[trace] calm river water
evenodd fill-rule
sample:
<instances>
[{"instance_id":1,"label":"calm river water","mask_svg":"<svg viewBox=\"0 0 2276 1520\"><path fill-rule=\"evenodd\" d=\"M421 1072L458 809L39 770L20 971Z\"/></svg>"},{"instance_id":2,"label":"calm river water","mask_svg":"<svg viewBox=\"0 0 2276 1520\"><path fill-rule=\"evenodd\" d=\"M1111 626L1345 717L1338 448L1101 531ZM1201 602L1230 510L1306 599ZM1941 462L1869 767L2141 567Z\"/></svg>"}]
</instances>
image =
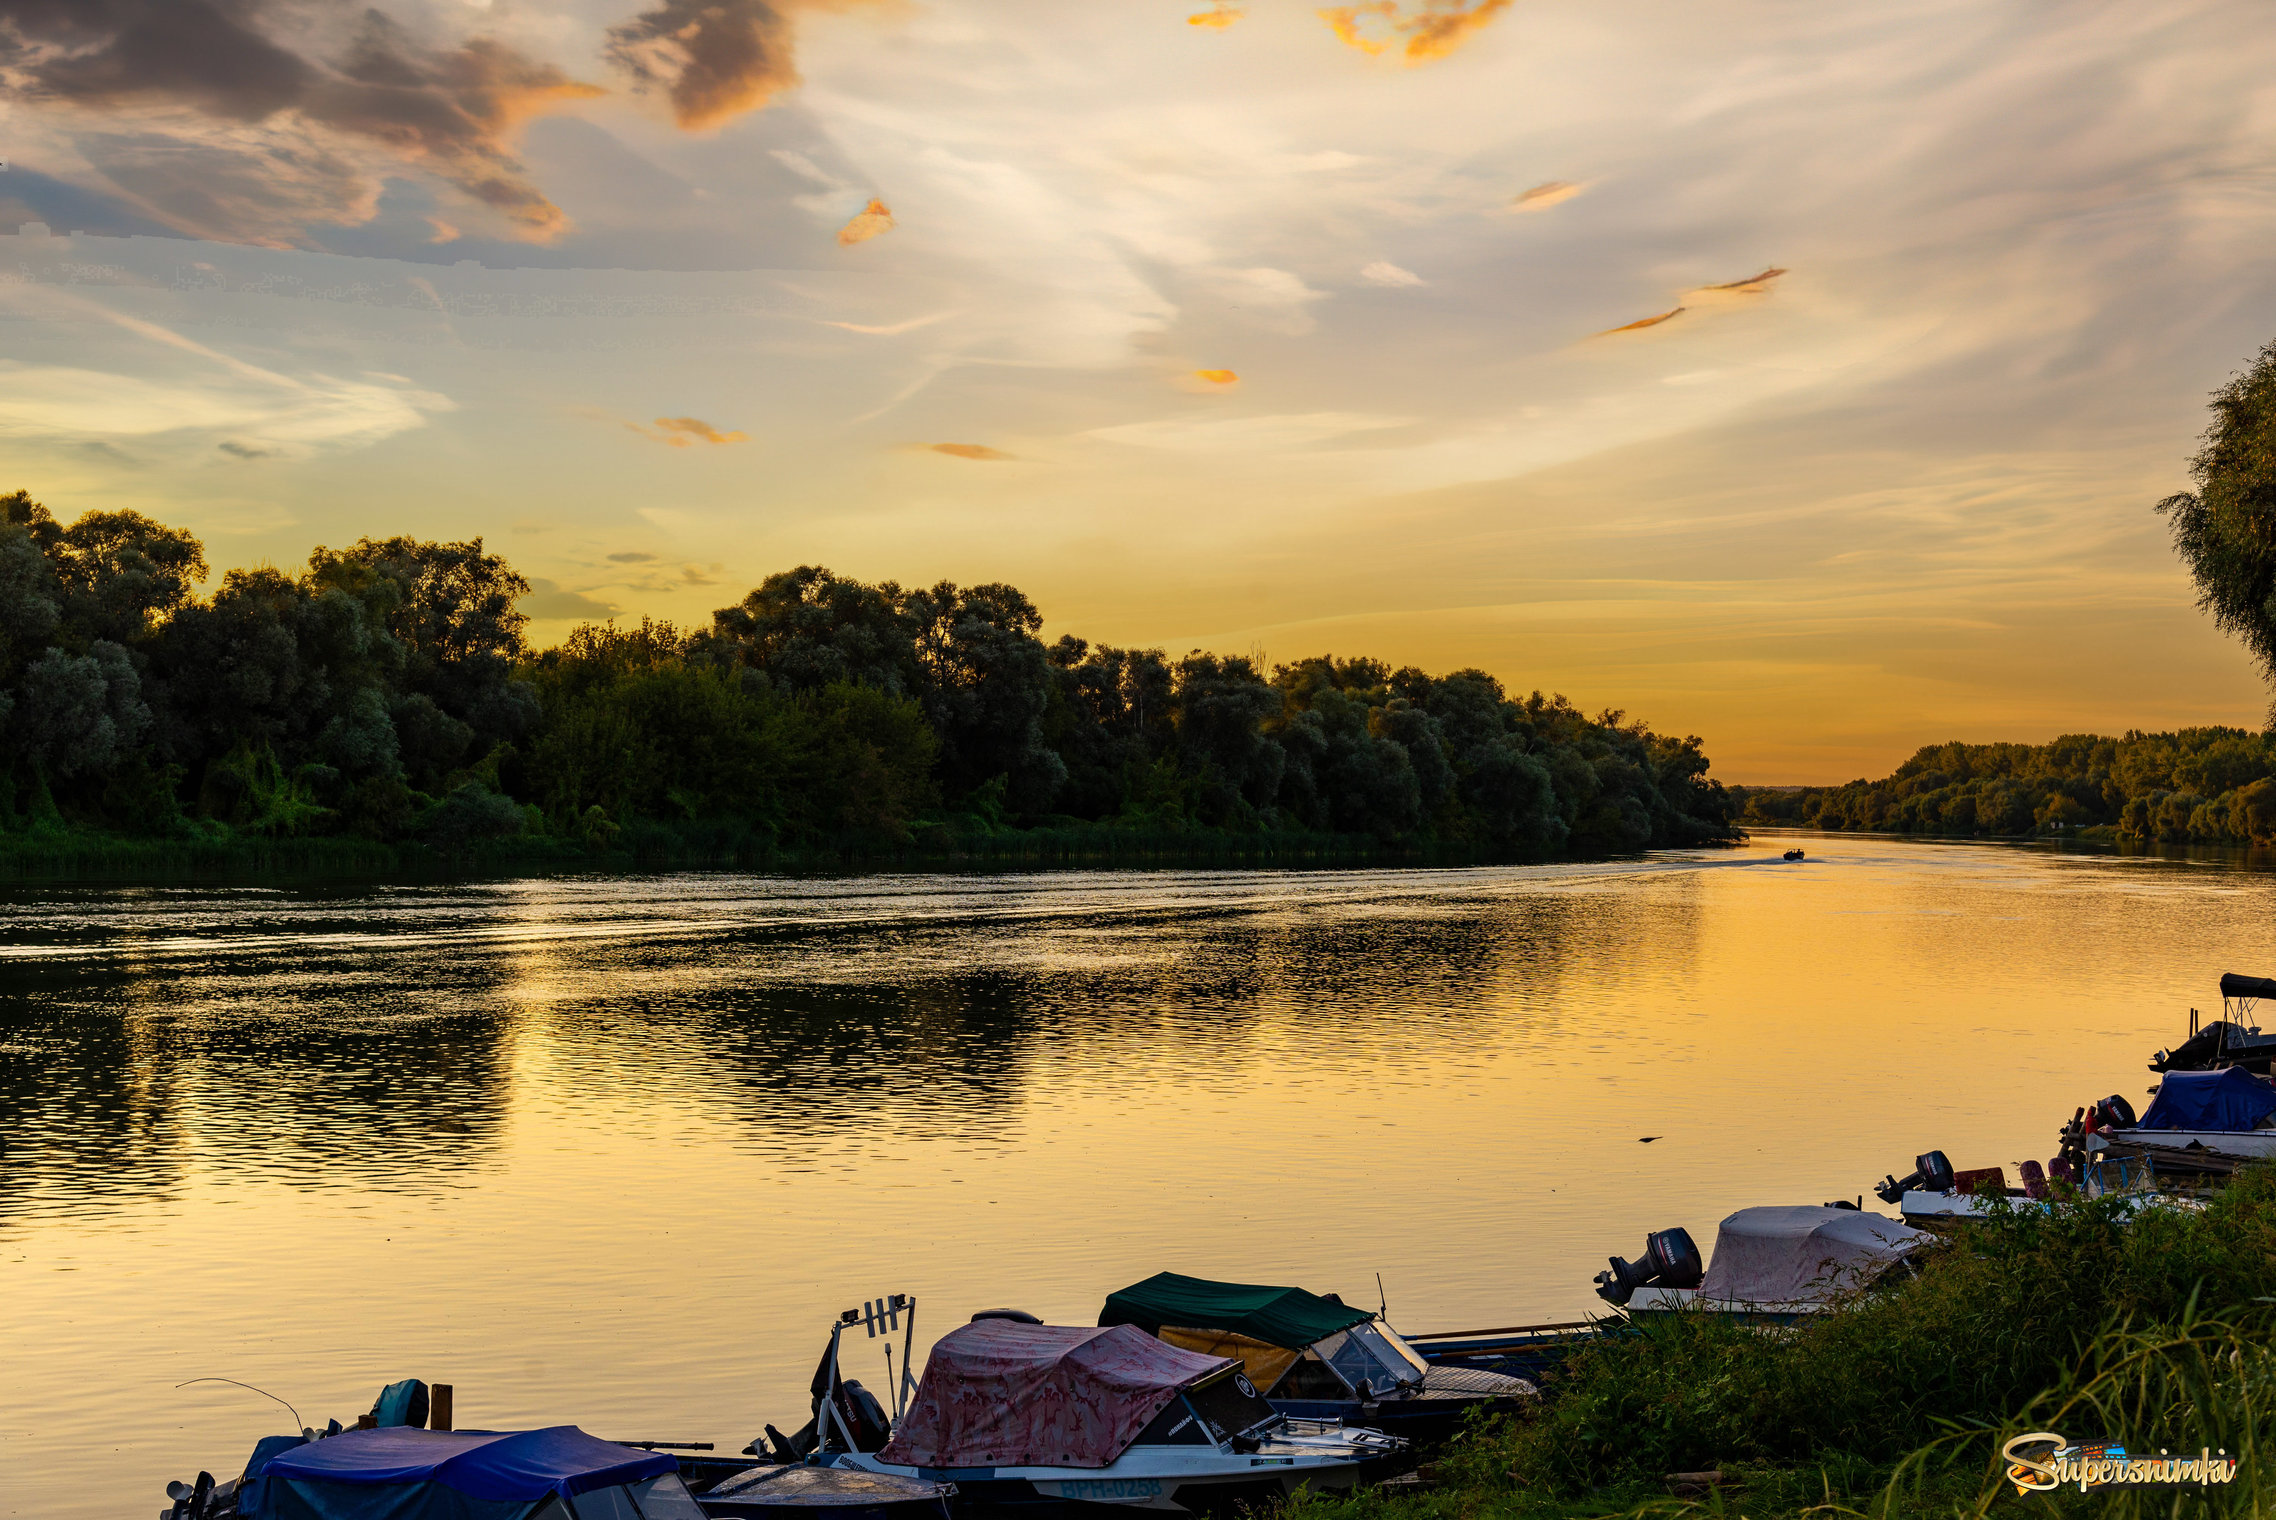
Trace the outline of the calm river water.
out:
<instances>
[{"instance_id":1,"label":"calm river water","mask_svg":"<svg viewBox=\"0 0 2276 1520\"><path fill-rule=\"evenodd\" d=\"M1607 1252L1633 1255L1647 1229L1686 1225L1705 1247L1731 1208L1856 1196L1930 1146L1964 1167L2046 1157L2076 1103L2147 1086L2144 1059L2217 998L2220 971L2276 972L2276 877L2225 865L1845 838L1806 839L1807 863L1783 865L1767 835L1745 850L1546 868L1312 873L1196 872L799 880L711 874L380 887L13 890L0 905L0 1515L151 1515L168 1477L236 1471L257 1436L297 1422L227 1376L281 1395L306 1423L353 1419L395 1377L454 1383L461 1427L573 1422L611 1438L743 1441L805 1419L804 1385L836 1310L896 1290L919 1298L919 1345L990 1304L1088 1324L1109 1290L1158 1270L1302 1285L1372 1304L1380 1271L1395 1324L1415 1332L1579 1317ZM882 1387L883 1360L857 1340L848 1367Z\"/></svg>"}]
</instances>

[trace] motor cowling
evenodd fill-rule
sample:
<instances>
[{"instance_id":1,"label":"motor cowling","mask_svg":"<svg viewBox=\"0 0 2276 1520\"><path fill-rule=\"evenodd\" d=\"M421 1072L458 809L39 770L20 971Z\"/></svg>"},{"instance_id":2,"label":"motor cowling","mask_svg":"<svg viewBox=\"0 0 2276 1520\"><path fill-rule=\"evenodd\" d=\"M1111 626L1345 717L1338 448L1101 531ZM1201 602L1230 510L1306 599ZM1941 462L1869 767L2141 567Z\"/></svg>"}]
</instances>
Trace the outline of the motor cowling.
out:
<instances>
[{"instance_id":1,"label":"motor cowling","mask_svg":"<svg viewBox=\"0 0 2276 1520\"><path fill-rule=\"evenodd\" d=\"M1936 1150L1916 1156L1915 1170L1901 1179L1891 1175L1875 1188L1876 1195L1885 1203L1898 1204L1907 1191L1949 1192L1953 1184L1953 1168L1943 1152Z\"/></svg>"},{"instance_id":2,"label":"motor cowling","mask_svg":"<svg viewBox=\"0 0 2276 1520\"><path fill-rule=\"evenodd\" d=\"M1704 1260L1687 1231L1677 1228L1648 1234L1644 1253L1633 1263L1616 1256L1608 1258L1609 1270L1596 1275L1596 1292L1615 1305L1626 1305L1637 1288L1649 1285L1681 1290L1698 1287L1704 1276Z\"/></svg>"},{"instance_id":3,"label":"motor cowling","mask_svg":"<svg viewBox=\"0 0 2276 1520\"><path fill-rule=\"evenodd\" d=\"M2118 1094L2113 1094L2097 1102L2095 1109L2099 1122L2097 1129L2102 1130L2134 1127L2137 1121L2136 1113L2126 1098Z\"/></svg>"}]
</instances>

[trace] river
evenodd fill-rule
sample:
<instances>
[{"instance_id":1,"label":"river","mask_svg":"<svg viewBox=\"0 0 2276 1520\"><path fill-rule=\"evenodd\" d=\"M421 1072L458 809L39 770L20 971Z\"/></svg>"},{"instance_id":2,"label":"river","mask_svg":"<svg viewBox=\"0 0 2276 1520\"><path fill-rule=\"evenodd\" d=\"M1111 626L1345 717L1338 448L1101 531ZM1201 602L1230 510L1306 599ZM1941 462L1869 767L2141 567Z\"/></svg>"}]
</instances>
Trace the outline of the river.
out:
<instances>
[{"instance_id":1,"label":"river","mask_svg":"<svg viewBox=\"0 0 2276 1520\"><path fill-rule=\"evenodd\" d=\"M258 1436L297 1421L231 1377L288 1400L302 1423L351 1422L396 1377L453 1383L461 1428L572 1422L612 1439L743 1441L805 1419L805 1384L835 1312L886 1292L917 1297L920 1345L991 1304L1089 1324L1109 1290L1159 1270L1338 1291L1412 1332L1575 1318L1595 1307L1590 1276L1653 1229L1682 1224L1707 1248L1719 1218L1740 1205L1854 1198L1931 1146L1964 1167L2047 1157L2074 1105L2117 1090L2140 1102L2150 1050L2178 1038L2223 971L2276 972L2276 877L2233 864L1877 839L1808 837L1797 865L1769 835L1744 848L1591 864L1469 870L1089 873L812 879L700 874L379 885L10 888L0 901L0 1514L55 1519L154 1513L168 1477L234 1473ZM857 1338L848 1370L883 1388L883 1359Z\"/></svg>"}]
</instances>

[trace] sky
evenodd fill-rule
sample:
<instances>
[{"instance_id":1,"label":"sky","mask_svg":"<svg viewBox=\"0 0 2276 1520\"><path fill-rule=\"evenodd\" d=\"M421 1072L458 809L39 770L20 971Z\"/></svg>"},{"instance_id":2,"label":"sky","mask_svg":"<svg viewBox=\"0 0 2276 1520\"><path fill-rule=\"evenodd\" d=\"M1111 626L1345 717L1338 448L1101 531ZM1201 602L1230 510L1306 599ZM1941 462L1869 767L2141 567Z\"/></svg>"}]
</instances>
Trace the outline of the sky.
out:
<instances>
[{"instance_id":1,"label":"sky","mask_svg":"<svg viewBox=\"0 0 2276 1520\"><path fill-rule=\"evenodd\" d=\"M0 0L0 489L27 488L60 516L127 507L196 531L218 573L372 536L481 537L529 577L535 640L606 617L702 623L770 573L804 563L902 584L1013 582L1044 611L1046 636L1293 659L1325 652L1491 674L1702 737L1724 780L1817 783L1883 773L1921 744L2265 721L2269 697L2244 652L2200 614L2153 505L2182 488L2209 394L2276 332L2276 30L2244 3L1393 0L1357 5L984 0Z\"/></svg>"}]
</instances>

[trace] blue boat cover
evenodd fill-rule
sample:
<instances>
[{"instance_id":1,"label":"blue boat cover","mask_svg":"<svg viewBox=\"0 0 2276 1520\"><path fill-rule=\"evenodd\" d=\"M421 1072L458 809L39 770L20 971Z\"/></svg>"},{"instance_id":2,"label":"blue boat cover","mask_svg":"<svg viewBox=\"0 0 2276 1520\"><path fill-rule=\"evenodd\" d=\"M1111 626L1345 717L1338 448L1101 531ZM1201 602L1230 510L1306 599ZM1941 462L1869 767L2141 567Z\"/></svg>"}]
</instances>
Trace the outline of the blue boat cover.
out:
<instances>
[{"instance_id":1,"label":"blue boat cover","mask_svg":"<svg viewBox=\"0 0 2276 1520\"><path fill-rule=\"evenodd\" d=\"M2276 1112L2276 1090L2241 1068L2232 1067L2210 1072L2168 1072L2163 1076L2156 1096L2137 1126L2145 1130L2243 1131L2252 1130L2260 1120Z\"/></svg>"},{"instance_id":2,"label":"blue boat cover","mask_svg":"<svg viewBox=\"0 0 2276 1520\"><path fill-rule=\"evenodd\" d=\"M571 1425L521 1432L444 1432L405 1427L354 1430L287 1450L266 1464L266 1478L364 1486L435 1483L477 1500L534 1502L554 1493L567 1497L599 1487L629 1484L678 1471L675 1458L599 1440Z\"/></svg>"}]
</instances>

